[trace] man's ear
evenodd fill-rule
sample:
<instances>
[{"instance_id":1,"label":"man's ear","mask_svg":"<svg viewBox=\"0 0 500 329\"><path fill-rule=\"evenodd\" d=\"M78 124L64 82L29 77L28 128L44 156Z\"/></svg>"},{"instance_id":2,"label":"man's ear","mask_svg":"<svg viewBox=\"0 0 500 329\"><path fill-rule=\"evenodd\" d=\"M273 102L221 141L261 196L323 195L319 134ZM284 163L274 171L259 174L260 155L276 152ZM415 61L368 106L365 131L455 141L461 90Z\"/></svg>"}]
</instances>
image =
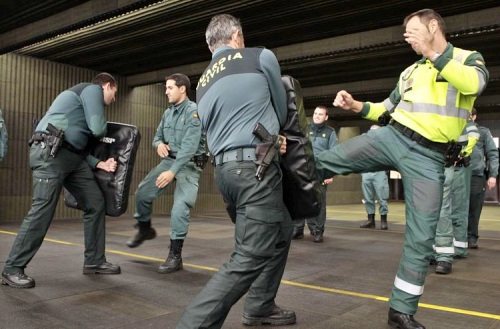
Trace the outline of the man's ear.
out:
<instances>
[{"instance_id":1,"label":"man's ear","mask_svg":"<svg viewBox=\"0 0 500 329\"><path fill-rule=\"evenodd\" d=\"M433 19L429 22L429 28L431 33L435 33L438 29L438 24L437 20Z\"/></svg>"},{"instance_id":2,"label":"man's ear","mask_svg":"<svg viewBox=\"0 0 500 329\"><path fill-rule=\"evenodd\" d=\"M234 31L231 35L231 41L236 43L238 42L238 38L239 30Z\"/></svg>"},{"instance_id":3,"label":"man's ear","mask_svg":"<svg viewBox=\"0 0 500 329\"><path fill-rule=\"evenodd\" d=\"M187 86L183 85L179 87L181 93L187 93L186 87Z\"/></svg>"}]
</instances>

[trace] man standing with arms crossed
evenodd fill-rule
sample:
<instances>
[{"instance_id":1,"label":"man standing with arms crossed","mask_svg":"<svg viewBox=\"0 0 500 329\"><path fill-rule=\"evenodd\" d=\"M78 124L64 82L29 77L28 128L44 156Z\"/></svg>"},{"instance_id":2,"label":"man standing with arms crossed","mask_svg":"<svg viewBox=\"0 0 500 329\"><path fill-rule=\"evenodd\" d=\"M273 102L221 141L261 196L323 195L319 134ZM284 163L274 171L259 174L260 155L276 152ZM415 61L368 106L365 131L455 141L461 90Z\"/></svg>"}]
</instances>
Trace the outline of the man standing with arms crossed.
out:
<instances>
[{"instance_id":1,"label":"man standing with arms crossed","mask_svg":"<svg viewBox=\"0 0 500 329\"><path fill-rule=\"evenodd\" d=\"M313 116L313 121L308 127L308 136L313 148L313 152L315 156L321 152L327 150L332 149L338 142L337 136L335 130L331 127L327 125L328 115L328 109L324 106L317 106L314 111ZM306 221L314 242L319 243L323 242L323 237L326 220L326 198L327 186L333 182L333 178L328 178L323 180L322 189L322 200L321 209L319 215L315 217L302 220L294 220L293 239L300 239L304 237L304 229Z\"/></svg>"},{"instance_id":2,"label":"man standing with arms crossed","mask_svg":"<svg viewBox=\"0 0 500 329\"><path fill-rule=\"evenodd\" d=\"M206 30L206 39L209 49L213 54L211 63L200 78L197 89L198 109L203 128L206 132L209 150L214 155L216 183L229 209L235 209L231 216L235 223L235 247L229 262L224 263L186 310L177 325L177 329L212 328L221 328L232 306L246 293L246 299L242 321L246 325L286 325L296 323L295 312L281 309L274 302L284 270L290 245L293 225L289 214L283 202L282 174L277 158L272 160L261 180L257 179L257 150L261 149L260 141L253 133L254 127L260 122L271 135L277 135L286 121L287 113L286 95L278 61L272 51L262 48L245 48L242 27L239 21L231 15L223 14L212 18ZM280 153L284 152L283 146Z\"/></svg>"},{"instance_id":3,"label":"man standing with arms crossed","mask_svg":"<svg viewBox=\"0 0 500 329\"><path fill-rule=\"evenodd\" d=\"M402 72L397 85L388 98L380 103L361 102L356 100L347 92L343 90L337 93L333 106L359 113L365 118L375 121L381 117L389 121L389 125L351 139L337 146L332 150L321 153L315 160L321 177L325 178L337 174L397 169L402 175L406 208L406 230L404 238L403 252L389 303L388 323L395 328L408 329L421 329L425 327L414 319L420 297L423 293L425 279L428 269L442 200L445 156L452 141L456 141L466 124L476 98L485 88L490 76L480 53L457 48L446 41L444 19L432 9L424 9L406 16L404 22L405 30L404 37L416 53L424 56Z\"/></svg>"}]
</instances>

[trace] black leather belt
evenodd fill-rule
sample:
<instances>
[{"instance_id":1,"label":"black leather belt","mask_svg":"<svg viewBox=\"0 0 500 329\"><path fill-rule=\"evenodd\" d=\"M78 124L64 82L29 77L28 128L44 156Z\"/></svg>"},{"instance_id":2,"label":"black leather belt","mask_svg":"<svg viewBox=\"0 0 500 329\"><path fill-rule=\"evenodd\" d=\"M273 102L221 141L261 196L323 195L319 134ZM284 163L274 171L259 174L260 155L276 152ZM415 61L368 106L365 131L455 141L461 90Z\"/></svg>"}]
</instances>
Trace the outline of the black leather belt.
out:
<instances>
[{"instance_id":1,"label":"black leather belt","mask_svg":"<svg viewBox=\"0 0 500 329\"><path fill-rule=\"evenodd\" d=\"M169 153L170 154L166 157L168 157L175 160L176 158L176 156L172 155ZM189 159L189 161L194 162L195 162L195 157L191 157L193 158Z\"/></svg>"},{"instance_id":2,"label":"black leather belt","mask_svg":"<svg viewBox=\"0 0 500 329\"><path fill-rule=\"evenodd\" d=\"M407 137L421 145L439 152L445 154L449 146L448 143L444 143L434 142L429 140L413 130L401 124L394 120L391 120L388 124L392 126L402 134Z\"/></svg>"},{"instance_id":3,"label":"black leather belt","mask_svg":"<svg viewBox=\"0 0 500 329\"><path fill-rule=\"evenodd\" d=\"M62 146L64 148L70 151L71 152L78 154L83 154L84 152L83 150L79 150L72 146L72 145L65 141L63 141Z\"/></svg>"}]
</instances>

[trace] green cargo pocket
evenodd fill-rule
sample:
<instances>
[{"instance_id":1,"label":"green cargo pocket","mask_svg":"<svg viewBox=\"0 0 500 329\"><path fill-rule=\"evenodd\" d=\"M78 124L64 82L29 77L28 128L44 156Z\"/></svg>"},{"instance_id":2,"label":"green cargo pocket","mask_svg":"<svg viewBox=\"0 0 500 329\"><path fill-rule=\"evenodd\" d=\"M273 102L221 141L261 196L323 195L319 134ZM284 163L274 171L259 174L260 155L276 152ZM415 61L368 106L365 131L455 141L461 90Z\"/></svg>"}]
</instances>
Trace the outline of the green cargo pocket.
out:
<instances>
[{"instance_id":1,"label":"green cargo pocket","mask_svg":"<svg viewBox=\"0 0 500 329\"><path fill-rule=\"evenodd\" d=\"M237 222L237 226L241 226L236 230L241 230L241 241L240 246L243 252L258 257L269 257L273 256L278 237L280 233L280 225L284 218L282 209L262 207L247 206L244 220Z\"/></svg>"},{"instance_id":2,"label":"green cargo pocket","mask_svg":"<svg viewBox=\"0 0 500 329\"><path fill-rule=\"evenodd\" d=\"M57 189L58 178L51 178L33 177L33 202L38 200L43 201L47 201L52 199L54 194Z\"/></svg>"}]
</instances>

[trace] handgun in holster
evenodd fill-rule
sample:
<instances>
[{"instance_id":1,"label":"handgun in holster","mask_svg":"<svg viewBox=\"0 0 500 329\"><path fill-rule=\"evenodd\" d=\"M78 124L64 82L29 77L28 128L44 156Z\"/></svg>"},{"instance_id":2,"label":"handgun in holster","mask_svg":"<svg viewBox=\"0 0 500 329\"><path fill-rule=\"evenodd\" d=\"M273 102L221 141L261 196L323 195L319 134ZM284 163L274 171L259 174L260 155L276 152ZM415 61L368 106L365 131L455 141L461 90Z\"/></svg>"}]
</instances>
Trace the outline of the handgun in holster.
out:
<instances>
[{"instance_id":1,"label":"handgun in holster","mask_svg":"<svg viewBox=\"0 0 500 329\"><path fill-rule=\"evenodd\" d=\"M392 119L392 117L389 111L386 111L378 117L378 120L377 120L380 126L385 126L389 124Z\"/></svg>"},{"instance_id":2,"label":"handgun in holster","mask_svg":"<svg viewBox=\"0 0 500 329\"><path fill-rule=\"evenodd\" d=\"M202 154L193 156L193 159L196 165L197 166L202 169L206 166L205 165L208 161L209 156L205 153Z\"/></svg>"},{"instance_id":3,"label":"handgun in holster","mask_svg":"<svg viewBox=\"0 0 500 329\"><path fill-rule=\"evenodd\" d=\"M62 129L58 129L55 127L50 123L48 123L47 130L48 131L50 136L49 137L48 145L51 149L50 154L54 159L56 157L63 142L64 131Z\"/></svg>"},{"instance_id":4,"label":"handgun in holster","mask_svg":"<svg viewBox=\"0 0 500 329\"><path fill-rule=\"evenodd\" d=\"M462 150L462 146L457 143L458 142L452 141L448 144L448 148L445 154L445 167L449 167L454 166L456 161L459 160L459 157Z\"/></svg>"},{"instance_id":5,"label":"handgun in holster","mask_svg":"<svg viewBox=\"0 0 500 329\"><path fill-rule=\"evenodd\" d=\"M465 153L460 153L458 159L455 164L456 167L468 167L470 164L471 158L470 156L466 156Z\"/></svg>"},{"instance_id":6,"label":"handgun in holster","mask_svg":"<svg viewBox=\"0 0 500 329\"><path fill-rule=\"evenodd\" d=\"M261 123L257 123L254 128L253 133L262 143L257 145L256 150L256 163L258 166L255 176L259 181L263 179L267 169L272 162L279 153L282 143L282 141L278 135L271 135L267 130Z\"/></svg>"}]
</instances>

